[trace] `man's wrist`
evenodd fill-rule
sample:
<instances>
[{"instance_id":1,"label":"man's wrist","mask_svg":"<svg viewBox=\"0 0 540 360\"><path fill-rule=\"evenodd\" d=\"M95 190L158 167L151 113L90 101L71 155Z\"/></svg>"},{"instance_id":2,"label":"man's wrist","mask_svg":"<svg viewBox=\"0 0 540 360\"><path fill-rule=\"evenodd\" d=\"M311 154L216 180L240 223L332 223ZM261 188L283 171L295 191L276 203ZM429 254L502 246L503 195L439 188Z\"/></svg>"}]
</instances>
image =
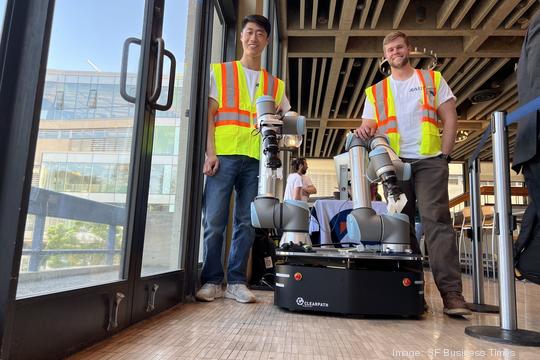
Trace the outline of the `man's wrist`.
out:
<instances>
[{"instance_id":1,"label":"man's wrist","mask_svg":"<svg viewBox=\"0 0 540 360\"><path fill-rule=\"evenodd\" d=\"M442 153L441 156L444 159L449 163L452 161L452 156L451 158L450 154L448 154Z\"/></svg>"}]
</instances>

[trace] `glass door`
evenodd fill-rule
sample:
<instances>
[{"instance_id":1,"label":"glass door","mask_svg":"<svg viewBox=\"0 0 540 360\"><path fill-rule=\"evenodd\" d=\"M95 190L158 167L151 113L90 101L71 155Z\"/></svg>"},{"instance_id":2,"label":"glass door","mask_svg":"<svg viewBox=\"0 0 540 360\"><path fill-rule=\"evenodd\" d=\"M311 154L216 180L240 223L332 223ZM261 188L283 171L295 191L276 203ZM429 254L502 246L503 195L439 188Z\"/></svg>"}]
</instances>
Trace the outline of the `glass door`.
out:
<instances>
[{"instance_id":1,"label":"glass door","mask_svg":"<svg viewBox=\"0 0 540 360\"><path fill-rule=\"evenodd\" d=\"M129 172L132 165L132 148L136 110L135 105L122 98L120 93L122 52L123 41L129 37L142 37L145 0L122 0L111 3L105 0L79 2L56 0L41 107L38 138L33 167L32 183L17 293L19 299L117 281L124 279L122 263L125 259ZM126 84L128 94L136 97L140 46L133 46L130 50Z\"/></svg>"},{"instance_id":2,"label":"glass door","mask_svg":"<svg viewBox=\"0 0 540 360\"><path fill-rule=\"evenodd\" d=\"M188 131L193 120L189 115L191 79L198 72L190 66L195 51L194 30L203 18L200 1L188 0L160 0L99 0L85 1L55 0L53 18L39 114L39 127L33 160L31 182L21 256L10 358L57 358L118 331L133 322L181 302L183 294L184 199L187 192L185 170L188 163Z\"/></svg>"}]
</instances>

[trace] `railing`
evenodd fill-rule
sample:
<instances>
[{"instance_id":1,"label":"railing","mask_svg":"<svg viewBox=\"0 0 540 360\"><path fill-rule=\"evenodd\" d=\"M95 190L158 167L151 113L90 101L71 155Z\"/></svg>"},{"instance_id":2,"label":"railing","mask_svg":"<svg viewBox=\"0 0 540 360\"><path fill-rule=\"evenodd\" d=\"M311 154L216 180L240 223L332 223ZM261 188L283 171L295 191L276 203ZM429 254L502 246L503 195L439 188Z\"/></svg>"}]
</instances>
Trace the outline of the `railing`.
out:
<instances>
[{"instance_id":1,"label":"railing","mask_svg":"<svg viewBox=\"0 0 540 360\"><path fill-rule=\"evenodd\" d=\"M449 200L449 208L452 208L466 201L469 201L470 197L469 192L465 192ZM526 187L510 187L511 196L519 196L528 197L528 191ZM493 195L495 194L493 186L480 186L480 195Z\"/></svg>"},{"instance_id":2,"label":"railing","mask_svg":"<svg viewBox=\"0 0 540 360\"><path fill-rule=\"evenodd\" d=\"M106 254L106 265L112 265L114 260L115 255L121 253L121 249L115 249L116 229L117 226L124 226L126 217L125 208L98 202L69 195L39 188L32 187L30 197L28 213L36 216L33 232L32 241L32 245L30 249L23 249L23 255L29 255L30 258L28 270L32 272L38 271L41 263L47 258L53 255L64 254ZM45 221L47 217L51 217L71 220L75 220L108 225L108 234L106 248L102 249L43 249L43 240L45 229Z\"/></svg>"}]
</instances>

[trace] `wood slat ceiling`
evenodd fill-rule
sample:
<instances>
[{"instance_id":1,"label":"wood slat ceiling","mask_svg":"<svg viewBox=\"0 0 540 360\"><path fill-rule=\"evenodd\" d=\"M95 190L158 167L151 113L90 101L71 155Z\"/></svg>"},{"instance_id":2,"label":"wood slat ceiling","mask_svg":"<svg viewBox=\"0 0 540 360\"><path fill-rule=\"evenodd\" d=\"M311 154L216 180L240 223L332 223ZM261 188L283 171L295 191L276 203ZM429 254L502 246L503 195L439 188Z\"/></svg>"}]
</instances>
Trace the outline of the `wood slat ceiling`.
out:
<instances>
[{"instance_id":1,"label":"wood slat ceiling","mask_svg":"<svg viewBox=\"0 0 540 360\"><path fill-rule=\"evenodd\" d=\"M467 139L456 144L453 154L456 160L468 160L489 121L490 114L496 110L511 111L517 107L517 89L515 69L529 20L540 11L540 3L536 0L278 0L280 36L286 50L288 93L293 108L308 118L308 129L304 144L299 150L300 155L310 157L332 157L342 152L346 133L359 126L365 98L363 90L385 77L379 72L379 61L382 55L382 40L386 34L396 29L407 33L414 47L436 53L439 60L436 70L441 71L457 98L459 122L459 130L468 131ZM416 68L426 67L430 59L418 57L410 60ZM483 160L490 160L491 144L486 144L480 155ZM516 126L510 128L510 152L513 147ZM470 100L483 94L494 98L482 102Z\"/></svg>"}]
</instances>

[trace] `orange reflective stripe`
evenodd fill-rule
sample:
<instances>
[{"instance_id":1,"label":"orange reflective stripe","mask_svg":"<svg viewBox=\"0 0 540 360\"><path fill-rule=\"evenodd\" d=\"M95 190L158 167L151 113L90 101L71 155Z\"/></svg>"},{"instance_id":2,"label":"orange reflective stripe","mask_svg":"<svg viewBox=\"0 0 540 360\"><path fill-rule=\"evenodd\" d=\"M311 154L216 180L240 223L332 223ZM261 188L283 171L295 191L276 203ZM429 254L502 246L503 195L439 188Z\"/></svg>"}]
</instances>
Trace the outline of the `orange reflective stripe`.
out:
<instances>
[{"instance_id":1,"label":"orange reflective stripe","mask_svg":"<svg viewBox=\"0 0 540 360\"><path fill-rule=\"evenodd\" d=\"M385 115L388 116L388 83L387 79L389 78L387 78L383 80L383 95L384 107Z\"/></svg>"},{"instance_id":2,"label":"orange reflective stripe","mask_svg":"<svg viewBox=\"0 0 540 360\"><path fill-rule=\"evenodd\" d=\"M248 123L243 122L236 120L221 120L214 123L214 125L215 127L231 125L235 126L246 127L248 128L252 126Z\"/></svg>"},{"instance_id":3,"label":"orange reflective stripe","mask_svg":"<svg viewBox=\"0 0 540 360\"><path fill-rule=\"evenodd\" d=\"M398 132L397 128L390 128L385 132L388 133L396 133Z\"/></svg>"},{"instance_id":4,"label":"orange reflective stripe","mask_svg":"<svg viewBox=\"0 0 540 360\"><path fill-rule=\"evenodd\" d=\"M275 100L276 99L278 87L279 86L278 81L279 80L275 77L273 77L273 92L272 96Z\"/></svg>"},{"instance_id":5,"label":"orange reflective stripe","mask_svg":"<svg viewBox=\"0 0 540 360\"><path fill-rule=\"evenodd\" d=\"M428 122L438 127L438 124L436 120L432 118L427 117L423 117L422 120L422 122Z\"/></svg>"},{"instance_id":6,"label":"orange reflective stripe","mask_svg":"<svg viewBox=\"0 0 540 360\"><path fill-rule=\"evenodd\" d=\"M226 85L227 79L227 75L226 64L224 63L221 64L222 78L222 103L223 107L230 105L227 102L227 83Z\"/></svg>"},{"instance_id":7,"label":"orange reflective stripe","mask_svg":"<svg viewBox=\"0 0 540 360\"><path fill-rule=\"evenodd\" d=\"M395 121L397 120L395 116L391 116L387 118L379 121L378 124L378 126L383 126L387 124L391 121Z\"/></svg>"},{"instance_id":8,"label":"orange reflective stripe","mask_svg":"<svg viewBox=\"0 0 540 360\"><path fill-rule=\"evenodd\" d=\"M423 103L424 105L428 105L427 93L426 84L422 73L420 70L416 69L417 74L421 82L423 89Z\"/></svg>"},{"instance_id":9,"label":"orange reflective stripe","mask_svg":"<svg viewBox=\"0 0 540 360\"><path fill-rule=\"evenodd\" d=\"M263 83L264 81L263 93L264 95L268 95L268 74L266 70L263 70Z\"/></svg>"},{"instance_id":10,"label":"orange reflective stripe","mask_svg":"<svg viewBox=\"0 0 540 360\"><path fill-rule=\"evenodd\" d=\"M432 106L428 104L426 105L422 105L422 109L425 110L436 112L436 111L435 107Z\"/></svg>"}]
</instances>

